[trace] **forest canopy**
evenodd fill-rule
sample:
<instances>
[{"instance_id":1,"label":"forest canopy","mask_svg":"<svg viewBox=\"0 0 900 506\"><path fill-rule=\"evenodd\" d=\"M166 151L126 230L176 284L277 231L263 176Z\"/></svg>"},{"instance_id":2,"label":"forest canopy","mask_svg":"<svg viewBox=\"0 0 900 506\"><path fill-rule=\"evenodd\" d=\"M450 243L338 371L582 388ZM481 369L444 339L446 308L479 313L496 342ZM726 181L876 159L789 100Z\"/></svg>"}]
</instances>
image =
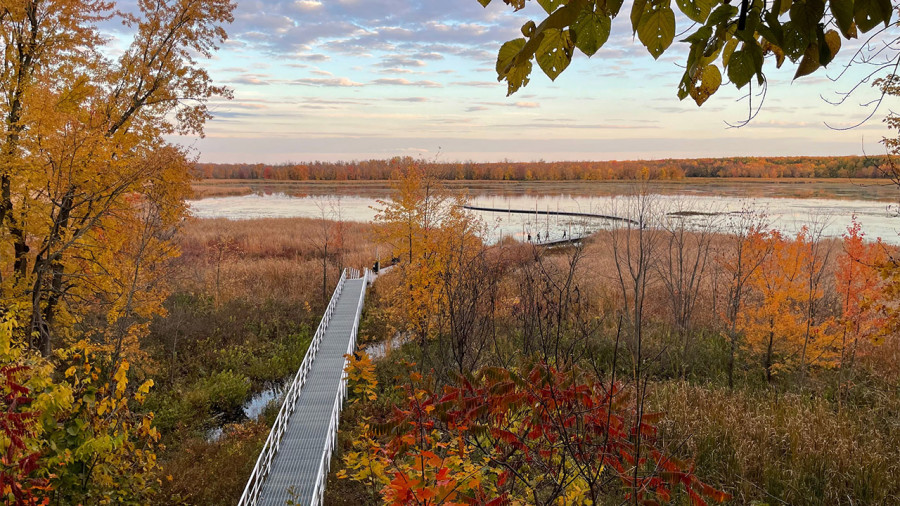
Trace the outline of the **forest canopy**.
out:
<instances>
[{"instance_id":1,"label":"forest canopy","mask_svg":"<svg viewBox=\"0 0 900 506\"><path fill-rule=\"evenodd\" d=\"M611 161L505 162L490 163L468 162L427 164L429 172L435 178L447 180L624 180L647 179L669 180L688 177L821 178L840 178L847 177L868 178L891 177L885 170L888 165L886 157L848 157L753 157ZM344 162L320 162L273 164L227 164L199 163L194 165L194 175L199 178L220 179L313 180L381 180L398 179L403 168L418 163L414 158L401 158Z\"/></svg>"}]
</instances>

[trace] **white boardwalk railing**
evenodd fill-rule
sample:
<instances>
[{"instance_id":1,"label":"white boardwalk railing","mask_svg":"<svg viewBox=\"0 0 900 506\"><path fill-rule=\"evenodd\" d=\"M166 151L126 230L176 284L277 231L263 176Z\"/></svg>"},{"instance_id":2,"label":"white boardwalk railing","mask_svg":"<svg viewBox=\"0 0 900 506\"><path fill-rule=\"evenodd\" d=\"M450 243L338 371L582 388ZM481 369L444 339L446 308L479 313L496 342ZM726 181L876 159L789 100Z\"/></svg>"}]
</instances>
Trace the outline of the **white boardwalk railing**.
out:
<instances>
[{"instance_id":1,"label":"white boardwalk railing","mask_svg":"<svg viewBox=\"0 0 900 506\"><path fill-rule=\"evenodd\" d=\"M362 285L355 309L347 353L352 353L355 349L358 326L365 295L365 290L369 275L368 269L361 275L358 269L345 269L342 274L301 364L286 392L284 401L249 478L238 504L242 506L256 505L260 499L260 495L265 480L272 468L273 461L280 448L282 438L289 424L302 390L327 330L346 282L362 278ZM343 399L346 395L346 375L343 370L335 399L326 436L323 440L322 455L315 481L311 504L321 504L331 456L336 439L337 426Z\"/></svg>"},{"instance_id":2,"label":"white boardwalk railing","mask_svg":"<svg viewBox=\"0 0 900 506\"><path fill-rule=\"evenodd\" d=\"M321 460L315 482L311 505L319 505L323 503L325 486L330 468L331 456L336 444L338 427L343 401L347 395L347 374L345 370L349 360L345 359L342 370L341 383L335 398ZM359 323L364 302L367 285L369 281L369 270L365 269L362 286L351 331L350 338L346 354L349 355L355 352Z\"/></svg>"}]
</instances>

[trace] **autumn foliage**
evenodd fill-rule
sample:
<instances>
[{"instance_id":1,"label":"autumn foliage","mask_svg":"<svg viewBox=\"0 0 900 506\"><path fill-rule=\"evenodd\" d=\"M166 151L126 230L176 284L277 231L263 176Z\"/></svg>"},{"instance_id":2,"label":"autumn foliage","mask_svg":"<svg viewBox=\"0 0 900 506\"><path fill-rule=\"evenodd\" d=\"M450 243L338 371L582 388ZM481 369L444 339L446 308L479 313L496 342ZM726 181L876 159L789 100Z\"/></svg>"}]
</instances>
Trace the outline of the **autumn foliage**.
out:
<instances>
[{"instance_id":1,"label":"autumn foliage","mask_svg":"<svg viewBox=\"0 0 900 506\"><path fill-rule=\"evenodd\" d=\"M0 414L0 442L5 447L3 457L0 461L0 488L18 504L41 504L46 491L50 489L48 479L38 475L40 452L30 442L37 434L37 424L39 413L31 410L31 390L23 384L22 378L30 371L27 365L5 365L0 370L2 376L3 394L0 404L3 410Z\"/></svg>"},{"instance_id":2,"label":"autumn foliage","mask_svg":"<svg viewBox=\"0 0 900 506\"><path fill-rule=\"evenodd\" d=\"M690 397L742 399L770 395L758 416L778 420L780 395L813 396L816 410L835 410L833 424L857 427L841 418L845 406L859 407L861 385L892 376L876 369L891 356L883 349L897 320L894 248L865 237L855 218L841 238L826 237L823 224L814 220L794 233L771 229L764 215L751 210L723 217L710 213L701 231L658 209L652 194L639 192L618 210L647 226L603 228L588 243L551 251L509 241L490 246L479 241L479 224L449 212L452 201L424 167L415 168L396 181L394 200L383 202L376 237L398 264L375 285L381 297L369 314L371 321L391 321L384 333L413 336L399 353L416 364L399 367L393 357L372 363L368 357L351 359L354 425L346 439L340 476L376 504L593 504L617 501L636 504L705 503L754 500L789 483L802 488L783 497L836 497L830 488L799 484L806 477L777 472L778 486L760 480L760 464L741 460L744 456L778 452L758 438L796 438L798 419L788 417L759 433L727 439L764 445L762 449L721 447L684 427L720 435L740 430L710 411L699 412ZM883 497L891 492L853 480L849 497ZM793 449L801 456L779 459L797 466L815 466L816 449ZM667 391L678 391L677 424L660 407ZM842 455L830 462L849 475ZM881 425L873 439L892 441ZM844 439L871 437L855 432Z\"/></svg>"},{"instance_id":3,"label":"autumn foliage","mask_svg":"<svg viewBox=\"0 0 900 506\"><path fill-rule=\"evenodd\" d=\"M394 287L394 305L390 311L396 329L402 332L409 332L422 342L432 334L436 315L445 307L448 296L446 282L450 276L464 271L483 246L479 233L483 230L481 224L470 212L464 210L465 196L451 194L421 166L415 165L404 168L404 177L395 183L396 196L389 201L379 201L381 206L375 218L375 234L378 241L386 246L400 278L400 282Z\"/></svg>"},{"instance_id":4,"label":"autumn foliage","mask_svg":"<svg viewBox=\"0 0 900 506\"><path fill-rule=\"evenodd\" d=\"M223 25L231 21L234 4L227 0L139 0L130 14L115 10L116 3L100 0L17 0L0 2L0 46L3 71L0 78L0 318L3 349L0 378L7 405L4 426L10 436L0 442L7 455L3 471L20 473L16 487L4 482L0 497L27 503L25 495L38 493L59 503L147 502L158 486L155 450L159 434L152 426L153 414L139 409L153 382L130 367L147 359L139 348L152 318L164 314L169 260L178 254L171 237L188 212L184 200L189 193L188 151L163 137L175 133L202 135L209 98L229 94L224 88L214 85L198 60L209 57L226 36ZM111 58L99 26L107 22L121 22L131 34L118 54Z\"/></svg>"},{"instance_id":5,"label":"autumn foliage","mask_svg":"<svg viewBox=\"0 0 900 506\"><path fill-rule=\"evenodd\" d=\"M611 494L622 493L627 500L633 493L641 505L667 502L682 493L694 504L725 501L728 495L703 483L693 473L692 464L667 456L652 446L660 413L645 413L637 420L630 395L619 382L605 385L586 376L582 370L561 371L541 363L523 366L522 370L488 367L466 376L458 376L454 382L435 393L433 382L411 370L402 391L408 402L394 408L386 420L370 421L361 427L354 450L345 456L345 477L380 485L383 500L388 504L595 504ZM643 448L639 450L633 435L639 430L644 437Z\"/></svg>"},{"instance_id":6,"label":"autumn foliage","mask_svg":"<svg viewBox=\"0 0 900 506\"><path fill-rule=\"evenodd\" d=\"M759 359L768 382L780 371L800 369L810 365L829 367L851 367L861 341L876 343L886 315L881 270L886 258L884 244L865 241L855 218L840 242L841 252L831 259L834 246L805 227L793 238L776 231L753 231L743 239L746 248L744 256L748 282L745 302L738 316L737 327L743 337L746 350ZM833 267L833 280L826 277L826 267ZM841 309L829 312L828 306L835 303Z\"/></svg>"},{"instance_id":7,"label":"autumn foliage","mask_svg":"<svg viewBox=\"0 0 900 506\"><path fill-rule=\"evenodd\" d=\"M400 157L391 159L336 162L315 162L273 165L269 164L254 164L198 163L194 165L194 173L198 178L219 179L282 180L303 181L346 181L397 180L403 178L403 167L417 165L426 167L434 178L446 180L503 180L526 181L607 180L675 180L693 177L809 178L814 177L888 177L890 173L885 172L886 160L882 157L763 157L642 160L624 161L482 162L432 163Z\"/></svg>"}]
</instances>

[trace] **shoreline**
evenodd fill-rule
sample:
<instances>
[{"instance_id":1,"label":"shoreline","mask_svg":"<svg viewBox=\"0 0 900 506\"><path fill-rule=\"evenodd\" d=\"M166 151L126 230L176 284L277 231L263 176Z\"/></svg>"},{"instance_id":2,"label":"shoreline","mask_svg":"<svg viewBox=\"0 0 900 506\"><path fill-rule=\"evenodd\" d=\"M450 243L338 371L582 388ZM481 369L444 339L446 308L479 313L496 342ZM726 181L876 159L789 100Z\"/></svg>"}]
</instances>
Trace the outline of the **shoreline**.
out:
<instances>
[{"instance_id":1,"label":"shoreline","mask_svg":"<svg viewBox=\"0 0 900 506\"><path fill-rule=\"evenodd\" d=\"M894 203L900 200L900 189L889 179L809 178L719 178L699 177L674 180L652 180L645 183L656 193L668 195L718 196L728 198L751 198L755 197L850 200L859 200ZM195 194L190 200L258 194L283 193L298 196L339 194L381 198L389 197L394 180L312 181L238 179L203 179L191 184ZM635 193L639 182L631 180L551 181L445 180L441 184L451 191L459 192L465 190L472 196L486 195L605 196Z\"/></svg>"}]
</instances>

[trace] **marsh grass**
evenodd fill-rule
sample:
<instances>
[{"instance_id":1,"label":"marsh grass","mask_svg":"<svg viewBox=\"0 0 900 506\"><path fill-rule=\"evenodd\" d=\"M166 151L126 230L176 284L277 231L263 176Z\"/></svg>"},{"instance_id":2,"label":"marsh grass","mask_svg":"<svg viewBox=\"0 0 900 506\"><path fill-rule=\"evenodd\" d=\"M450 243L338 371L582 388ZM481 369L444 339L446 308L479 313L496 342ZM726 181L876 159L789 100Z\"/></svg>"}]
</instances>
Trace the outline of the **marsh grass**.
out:
<instances>
[{"instance_id":1,"label":"marsh grass","mask_svg":"<svg viewBox=\"0 0 900 506\"><path fill-rule=\"evenodd\" d=\"M214 219L189 221L178 236L182 254L172 281L176 291L166 304L170 315L155 322L146 346L162 377L148 402L154 410L168 450L162 455L164 490L173 504L233 504L240 494L280 400L275 400L259 420L243 420L239 406L250 396L294 371L301 361L322 309L322 221L307 219L269 219L238 221ZM900 504L900 414L900 339L890 335L882 346L864 348L841 406L837 401L835 371L818 368L801 389L788 373L766 385L758 363L742 355L733 391L726 388L725 365L728 353L719 328L714 283L703 284L688 348L669 322L671 315L666 294L656 287L648 292L647 348L656 361L650 367L649 409L663 411L659 441L670 454L695 461L697 475L734 495L733 504ZM352 428L361 418L374 416L396 404L403 361L421 362L416 346L407 343L377 362L379 401L346 405L332 471L341 469L341 451L351 448ZM600 236L586 244L580 288L597 315L615 314L622 301L614 284L615 267ZM332 256L325 264L328 296L339 276L339 265L363 267L375 260L370 225L345 223L342 260ZM360 330L360 342L391 339L398 333L389 320L391 276L385 276L370 291ZM504 278L497 313L501 326L493 345L497 354L515 355L522 346L511 322L520 294L520 281L513 274ZM336 480L332 472L326 492L326 504L379 504L370 491L348 480ZM507 264L510 273L534 260L532 246L508 243L490 253ZM599 335L590 352L607 363L614 351L608 332ZM231 422L218 441L205 439L205 431L224 422ZM547 256L547 263L565 264L565 250Z\"/></svg>"},{"instance_id":2,"label":"marsh grass","mask_svg":"<svg viewBox=\"0 0 900 506\"><path fill-rule=\"evenodd\" d=\"M671 452L695 460L698 474L733 494L735 504L747 504L757 501L770 504L896 504L900 499L900 484L896 479L900 470L900 432L884 420L873 420L870 413L846 410L837 413L833 404L816 396L797 394L777 394L765 391L737 390L678 382L655 384L649 400L652 407L665 413L665 421L661 423L661 439Z\"/></svg>"},{"instance_id":3,"label":"marsh grass","mask_svg":"<svg viewBox=\"0 0 900 506\"><path fill-rule=\"evenodd\" d=\"M156 413L155 425L161 430L167 450L160 455L164 493L168 504L232 504L237 501L267 433L273 413L280 404L280 398L271 402L259 420L247 420L241 407L255 394L280 383L298 369L324 306L322 295L323 269L321 242L327 230L333 241L336 223L309 219L272 219L237 221L215 219L187 221L177 238L182 254L175 262L171 296L166 303L167 316L153 321L150 334L143 344L159 374L157 384L147 401L147 407ZM328 298L340 274L340 266L361 268L374 262L369 225L345 223L341 248L332 243L324 267ZM225 426L221 437L213 441L208 436L210 429Z\"/></svg>"}]
</instances>

